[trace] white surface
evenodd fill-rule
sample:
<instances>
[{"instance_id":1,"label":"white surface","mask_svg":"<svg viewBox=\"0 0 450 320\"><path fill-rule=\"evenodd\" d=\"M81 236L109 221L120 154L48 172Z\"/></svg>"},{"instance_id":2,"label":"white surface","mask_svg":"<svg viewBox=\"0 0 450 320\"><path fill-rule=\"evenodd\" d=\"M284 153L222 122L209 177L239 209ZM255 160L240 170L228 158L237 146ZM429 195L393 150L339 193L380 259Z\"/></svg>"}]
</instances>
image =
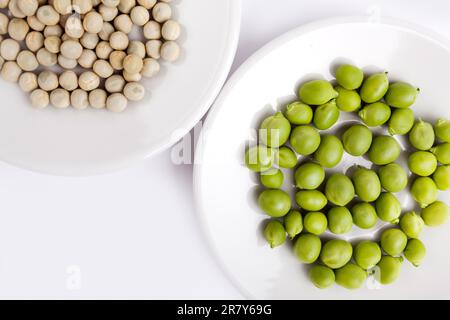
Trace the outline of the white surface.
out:
<instances>
[{"instance_id":1,"label":"white surface","mask_svg":"<svg viewBox=\"0 0 450 320\"><path fill-rule=\"evenodd\" d=\"M233 287L218 266L208 248L193 207L191 165L174 165L170 158L170 150L158 155L122 172L89 178L63 178L35 174L0 163L0 297L115 298L241 298L239 291ZM240 45L234 68L265 43L288 30L316 19L344 15L364 14L373 5L379 5L381 13L422 24L450 37L449 2L445 0L435 0L432 5L420 0L374 1L327 0L319 1L278 0L274 6L274 0L244 0ZM66 287L68 276L66 269L71 265L79 266L81 271L81 287L72 291Z\"/></svg>"},{"instance_id":2,"label":"white surface","mask_svg":"<svg viewBox=\"0 0 450 320\"><path fill-rule=\"evenodd\" d=\"M81 112L72 108L60 110L51 107L43 110L36 110L30 107L27 95L23 93L16 84L1 82L0 95L7 103L0 110L0 159L30 170L60 175L86 175L109 172L121 169L171 146L191 129L203 116L218 93L226 78L232 63L239 35L240 8L240 0L233 0L213 2L209 0L198 0L194 1L178 0L172 3L175 18L182 27L182 34L178 42L182 48L180 59L174 64L161 62L161 71L156 77L142 81L147 93L142 101L131 103L124 112L117 114L103 110L88 109Z\"/></svg>"},{"instance_id":3,"label":"white surface","mask_svg":"<svg viewBox=\"0 0 450 320\"><path fill-rule=\"evenodd\" d=\"M374 286L374 279L368 280L367 285L358 290L352 291L336 286L326 290L316 289L306 276L310 267L300 263L295 257L290 240L282 247L271 250L262 236L262 229L269 219L257 205L257 197L263 189L258 181L260 176L250 172L243 163L246 144L254 145L256 136L254 130L264 118L285 107L285 102L295 101L299 82L322 77L332 80L330 72L345 58L369 72L389 70L390 79L408 81L419 87L421 91L413 107L416 117L433 122L438 118L450 118L450 109L440 107L446 98L450 80L441 70L450 70L450 40L434 38L386 19L369 22L364 18L336 19L311 24L294 30L270 43L248 60L228 81L209 114L197 149L196 160L199 164L194 170L194 189L200 217L215 253L229 275L247 296L258 299L361 299L450 298L450 249L450 224L440 228L427 228L421 237L428 249L428 255L420 268L415 268L408 261L403 264L402 273L398 281L391 285L382 287ZM380 229L389 225L380 223L368 232L355 227L352 232L343 236L324 234L322 239L343 238L356 244L364 238L379 241ZM353 157L345 153L341 163L335 168L325 170L329 174L335 172L345 173L356 164L371 168L372 163L359 157ZM340 120L329 132L336 134L359 119L355 114L341 113ZM418 209L407 191L396 194L402 205L403 212ZM284 170L286 174L283 189L291 194L293 200L296 189L293 185L292 170ZM404 150L409 147L403 136L396 137ZM450 199L450 192L440 192L440 198L448 203ZM407 152L397 161L406 167ZM300 157L300 161L306 161L305 157Z\"/></svg>"}]
</instances>

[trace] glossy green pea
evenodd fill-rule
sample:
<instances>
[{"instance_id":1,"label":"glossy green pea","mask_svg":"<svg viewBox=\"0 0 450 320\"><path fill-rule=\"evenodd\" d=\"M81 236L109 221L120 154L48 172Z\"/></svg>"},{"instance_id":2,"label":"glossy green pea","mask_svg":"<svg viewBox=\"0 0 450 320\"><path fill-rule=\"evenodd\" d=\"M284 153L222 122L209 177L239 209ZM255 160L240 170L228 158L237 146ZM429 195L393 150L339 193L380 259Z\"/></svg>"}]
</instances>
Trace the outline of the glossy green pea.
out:
<instances>
[{"instance_id":1,"label":"glossy green pea","mask_svg":"<svg viewBox=\"0 0 450 320\"><path fill-rule=\"evenodd\" d=\"M444 142L450 143L450 121L448 120L442 119L438 119L435 124L434 126L435 136L439 139Z\"/></svg>"},{"instance_id":2,"label":"glossy green pea","mask_svg":"<svg viewBox=\"0 0 450 320\"><path fill-rule=\"evenodd\" d=\"M278 189L282 186L284 178L282 173L281 170L277 169L268 169L270 170L261 173L260 176L260 180L263 186L273 189Z\"/></svg>"},{"instance_id":3,"label":"glossy green pea","mask_svg":"<svg viewBox=\"0 0 450 320\"><path fill-rule=\"evenodd\" d=\"M446 223L449 217L449 208L444 202L440 201L436 201L422 210L421 216L427 226L433 227L442 225L442 224Z\"/></svg>"},{"instance_id":4,"label":"glossy green pea","mask_svg":"<svg viewBox=\"0 0 450 320\"><path fill-rule=\"evenodd\" d=\"M353 174L352 179L355 189L356 194L362 201L369 202L375 201L379 196L381 192L381 185L380 181L376 172L369 169L364 168L360 167L361 168L357 168Z\"/></svg>"},{"instance_id":5,"label":"glossy green pea","mask_svg":"<svg viewBox=\"0 0 450 320\"><path fill-rule=\"evenodd\" d=\"M274 157L274 153L273 149L260 145L251 147L246 151L245 156L245 163L247 167L251 170L256 172L260 172L265 171L271 168L273 163Z\"/></svg>"},{"instance_id":6,"label":"glossy green pea","mask_svg":"<svg viewBox=\"0 0 450 320\"><path fill-rule=\"evenodd\" d=\"M353 112L357 110L361 107L361 99L358 93L354 90L348 90L344 88L340 87L337 87L336 90L339 94L339 95L336 99L336 104L339 109L345 112Z\"/></svg>"},{"instance_id":7,"label":"glossy green pea","mask_svg":"<svg viewBox=\"0 0 450 320\"><path fill-rule=\"evenodd\" d=\"M265 238L269 244L271 248L274 248L281 245L285 242L286 238L286 232L283 225L278 221L276 220L272 220L267 223L263 233Z\"/></svg>"},{"instance_id":8,"label":"glossy green pea","mask_svg":"<svg viewBox=\"0 0 450 320\"><path fill-rule=\"evenodd\" d=\"M378 264L381 259L382 254L381 249L377 243L372 241L365 240L357 244L354 250L354 258L356 263L362 268L366 270L372 268Z\"/></svg>"},{"instance_id":9,"label":"glossy green pea","mask_svg":"<svg viewBox=\"0 0 450 320\"><path fill-rule=\"evenodd\" d=\"M297 125L302 125L311 123L313 116L313 111L311 107L305 104L298 101L296 101L287 105L285 113L286 118L290 121L290 123Z\"/></svg>"},{"instance_id":10,"label":"glossy green pea","mask_svg":"<svg viewBox=\"0 0 450 320\"><path fill-rule=\"evenodd\" d=\"M411 193L413 197L419 205L423 208L436 201L438 194L438 190L435 183L431 178L427 177L419 177L413 181L411 188Z\"/></svg>"},{"instance_id":11,"label":"glossy green pea","mask_svg":"<svg viewBox=\"0 0 450 320\"><path fill-rule=\"evenodd\" d=\"M303 220L302 216L299 211L295 210L291 210L284 218L284 226L287 233L290 238L291 239L295 239L293 238L302 232L303 228Z\"/></svg>"},{"instance_id":12,"label":"glossy green pea","mask_svg":"<svg viewBox=\"0 0 450 320\"><path fill-rule=\"evenodd\" d=\"M369 149L371 145L372 141L372 132L366 126L357 124L359 125L354 125L348 128L344 133L342 137L343 143L344 148L346 152L354 156L361 156L365 154Z\"/></svg>"},{"instance_id":13,"label":"glossy green pea","mask_svg":"<svg viewBox=\"0 0 450 320\"><path fill-rule=\"evenodd\" d=\"M401 205L397 198L391 193L387 192L383 192L376 201L375 204L377 214L380 219L386 222L394 223L398 223L401 212Z\"/></svg>"},{"instance_id":14,"label":"glossy green pea","mask_svg":"<svg viewBox=\"0 0 450 320\"><path fill-rule=\"evenodd\" d=\"M349 178L343 174L336 173L331 176L328 179L325 186L325 190L326 198L332 203L338 206L345 206L354 198L355 194L354 186Z\"/></svg>"},{"instance_id":15,"label":"glossy green pea","mask_svg":"<svg viewBox=\"0 0 450 320\"><path fill-rule=\"evenodd\" d=\"M450 187L450 166L446 165L442 165L444 166L439 166L436 170L433 175L433 180L439 190L448 190Z\"/></svg>"},{"instance_id":16,"label":"glossy green pea","mask_svg":"<svg viewBox=\"0 0 450 320\"><path fill-rule=\"evenodd\" d=\"M429 150L433 146L435 139L434 129L430 123L421 120L416 122L413 127L409 133L409 141L413 147L419 150Z\"/></svg>"},{"instance_id":17,"label":"glossy green pea","mask_svg":"<svg viewBox=\"0 0 450 320\"><path fill-rule=\"evenodd\" d=\"M405 233L399 229L392 228L392 229L385 229L381 235L380 241L382 249L389 255L394 257L401 255L405 248L407 243L407 237Z\"/></svg>"},{"instance_id":18,"label":"glossy green pea","mask_svg":"<svg viewBox=\"0 0 450 320\"><path fill-rule=\"evenodd\" d=\"M321 261L327 266L333 269L341 268L349 262L352 257L353 251L352 245L348 242L344 240L337 239L333 239L326 242L323 246L320 256Z\"/></svg>"},{"instance_id":19,"label":"glossy green pea","mask_svg":"<svg viewBox=\"0 0 450 320\"><path fill-rule=\"evenodd\" d=\"M408 180L407 175L405 171L399 164L395 163L391 163L380 168L378 172L381 185L386 191L391 192L398 192L402 190L407 186Z\"/></svg>"},{"instance_id":20,"label":"glossy green pea","mask_svg":"<svg viewBox=\"0 0 450 320\"><path fill-rule=\"evenodd\" d=\"M299 94L300 100L309 105L320 105L324 104L338 96L338 93L334 89L332 85L328 81L324 80L315 80L304 83L299 90Z\"/></svg>"},{"instance_id":21,"label":"glossy green pea","mask_svg":"<svg viewBox=\"0 0 450 320\"><path fill-rule=\"evenodd\" d=\"M345 288L350 289L357 289L361 287L364 283L367 277L367 272L363 269L357 265L352 263L348 263L348 264L341 268L335 271L336 283Z\"/></svg>"},{"instance_id":22,"label":"glossy green pea","mask_svg":"<svg viewBox=\"0 0 450 320\"><path fill-rule=\"evenodd\" d=\"M291 130L291 126L288 120L284 116L281 112L278 112L274 115L270 116L263 121L260 127L260 138L262 142L266 145L270 147L278 147L284 144L288 140Z\"/></svg>"},{"instance_id":23,"label":"glossy green pea","mask_svg":"<svg viewBox=\"0 0 450 320\"><path fill-rule=\"evenodd\" d=\"M371 204L363 202L356 204L351 208L352 218L355 225L362 229L370 229L376 225L378 218L375 209Z\"/></svg>"},{"instance_id":24,"label":"glossy green pea","mask_svg":"<svg viewBox=\"0 0 450 320\"><path fill-rule=\"evenodd\" d=\"M329 168L335 167L342 159L344 150L342 143L336 136L332 135L322 135L320 144L314 155L314 157L320 165Z\"/></svg>"},{"instance_id":25,"label":"glossy green pea","mask_svg":"<svg viewBox=\"0 0 450 320\"><path fill-rule=\"evenodd\" d=\"M410 239L408 242L406 247L404 251L404 255L407 260L411 262L414 266L418 267L422 262L426 255L426 248L422 241L418 239Z\"/></svg>"},{"instance_id":26,"label":"glossy green pea","mask_svg":"<svg viewBox=\"0 0 450 320\"><path fill-rule=\"evenodd\" d=\"M290 139L290 143L292 147L298 154L303 155L309 155L315 152L320 144L320 135L318 131L314 128L310 126L296 126L292 131Z\"/></svg>"},{"instance_id":27,"label":"glossy green pea","mask_svg":"<svg viewBox=\"0 0 450 320\"><path fill-rule=\"evenodd\" d=\"M312 234L316 235L320 235L324 233L326 231L327 227L327 220L326 215L320 212L310 212L305 215L304 220L304 224L305 230Z\"/></svg>"},{"instance_id":28,"label":"glossy green pea","mask_svg":"<svg viewBox=\"0 0 450 320\"><path fill-rule=\"evenodd\" d=\"M287 214L291 207L291 200L289 195L285 192L281 190L277 189L268 189L270 190L265 190L259 195L258 201L260 208L271 217L281 217Z\"/></svg>"},{"instance_id":29,"label":"glossy green pea","mask_svg":"<svg viewBox=\"0 0 450 320\"><path fill-rule=\"evenodd\" d=\"M331 100L331 101L316 108L314 112L314 116L313 121L315 127L321 130L326 130L330 128L338 121L340 113L335 101L336 100Z\"/></svg>"},{"instance_id":30,"label":"glossy green pea","mask_svg":"<svg viewBox=\"0 0 450 320\"><path fill-rule=\"evenodd\" d=\"M327 267L319 265L315 265L310 269L309 274L310 279L314 285L318 288L323 289L327 288L331 286L335 283L335 278L334 271L331 269Z\"/></svg>"},{"instance_id":31,"label":"glossy green pea","mask_svg":"<svg viewBox=\"0 0 450 320\"><path fill-rule=\"evenodd\" d=\"M404 259L401 257L383 256L377 266L379 267L379 282L384 285L390 284L397 280L399 276L401 271L401 266Z\"/></svg>"},{"instance_id":32,"label":"glossy green pea","mask_svg":"<svg viewBox=\"0 0 450 320\"><path fill-rule=\"evenodd\" d=\"M394 162L399 156L401 151L399 143L393 138L389 136L378 136L373 139L372 145L369 150L368 155L370 161L377 165L385 165Z\"/></svg>"},{"instance_id":33,"label":"glossy green pea","mask_svg":"<svg viewBox=\"0 0 450 320\"><path fill-rule=\"evenodd\" d=\"M402 231L410 238L419 238L423 230L424 226L424 222L422 218L415 212L413 211L405 213L400 219L400 223L399 224Z\"/></svg>"},{"instance_id":34,"label":"glossy green pea","mask_svg":"<svg viewBox=\"0 0 450 320\"><path fill-rule=\"evenodd\" d=\"M336 70L336 79L339 85L343 87L348 90L353 90L358 89L361 85L363 81L364 77L363 71L359 68L355 66L348 64L344 64L339 66Z\"/></svg>"},{"instance_id":35,"label":"glossy green pea","mask_svg":"<svg viewBox=\"0 0 450 320\"><path fill-rule=\"evenodd\" d=\"M331 232L335 234L344 234L348 232L352 229L353 221L352 216L349 210L345 207L332 207L328 212L328 227Z\"/></svg>"},{"instance_id":36,"label":"glossy green pea","mask_svg":"<svg viewBox=\"0 0 450 320\"><path fill-rule=\"evenodd\" d=\"M408 160L408 166L411 172L417 175L422 176L429 176L434 173L437 167L437 160L435 156L431 152L425 151L417 151L410 154Z\"/></svg>"},{"instance_id":37,"label":"glossy green pea","mask_svg":"<svg viewBox=\"0 0 450 320\"><path fill-rule=\"evenodd\" d=\"M363 82L360 92L361 99L367 103L373 103L377 101L381 100L386 93L389 87L389 82L388 78L387 73L378 73L370 76Z\"/></svg>"},{"instance_id":38,"label":"glossy green pea","mask_svg":"<svg viewBox=\"0 0 450 320\"><path fill-rule=\"evenodd\" d=\"M367 105L357 113L361 119L367 126L374 127L382 125L386 123L389 119L391 115L391 110L389 106L381 102L377 102L372 104Z\"/></svg>"},{"instance_id":39,"label":"glossy green pea","mask_svg":"<svg viewBox=\"0 0 450 320\"><path fill-rule=\"evenodd\" d=\"M446 165L450 164L450 143L444 143L431 148L430 150L436 157L438 162L442 164Z\"/></svg>"},{"instance_id":40,"label":"glossy green pea","mask_svg":"<svg viewBox=\"0 0 450 320\"><path fill-rule=\"evenodd\" d=\"M419 90L411 85L407 83L403 82L397 82L389 85L389 88L384 98L387 104L392 107L399 108L409 108L415 101Z\"/></svg>"},{"instance_id":41,"label":"glossy green pea","mask_svg":"<svg viewBox=\"0 0 450 320\"><path fill-rule=\"evenodd\" d=\"M295 172L295 175L294 175L296 186L301 189L312 190L316 189L321 185L325 178L325 172L322 166L318 164L314 163L306 163L299 166Z\"/></svg>"},{"instance_id":42,"label":"glossy green pea","mask_svg":"<svg viewBox=\"0 0 450 320\"><path fill-rule=\"evenodd\" d=\"M302 262L308 264L314 263L318 258L320 254L321 248L322 247L320 238L318 236L311 234L301 234L297 239L294 245L294 251L298 259Z\"/></svg>"},{"instance_id":43,"label":"glossy green pea","mask_svg":"<svg viewBox=\"0 0 450 320\"><path fill-rule=\"evenodd\" d=\"M317 190L307 190L303 191L303 190L296 193L295 198L298 205L302 208L308 211L318 211L325 207L327 203L327 199L323 193Z\"/></svg>"},{"instance_id":44,"label":"glossy green pea","mask_svg":"<svg viewBox=\"0 0 450 320\"><path fill-rule=\"evenodd\" d=\"M278 152L276 152L275 157L275 162L279 167L291 169L297 165L297 157L294 151L288 147L286 146L282 146L284 147L279 148Z\"/></svg>"},{"instance_id":45,"label":"glossy green pea","mask_svg":"<svg viewBox=\"0 0 450 320\"><path fill-rule=\"evenodd\" d=\"M415 120L413 111L410 109L395 109L391 114L388 124L388 132L392 135L404 135L408 133L412 129Z\"/></svg>"}]
</instances>

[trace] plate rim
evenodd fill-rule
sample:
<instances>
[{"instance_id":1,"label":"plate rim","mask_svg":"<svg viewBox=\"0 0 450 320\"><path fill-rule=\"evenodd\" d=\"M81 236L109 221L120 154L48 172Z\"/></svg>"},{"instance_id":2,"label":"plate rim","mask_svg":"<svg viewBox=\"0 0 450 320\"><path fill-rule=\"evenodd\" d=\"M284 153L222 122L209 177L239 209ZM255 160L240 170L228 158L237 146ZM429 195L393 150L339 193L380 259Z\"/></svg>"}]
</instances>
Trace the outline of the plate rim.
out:
<instances>
[{"instance_id":1,"label":"plate rim","mask_svg":"<svg viewBox=\"0 0 450 320\"><path fill-rule=\"evenodd\" d=\"M198 221L201 229L206 240L208 249L221 270L237 290L247 299L262 299L259 297L255 296L240 283L228 267L225 261L220 255L212 234L207 225L207 214L203 206L202 183L201 177L204 146L201 142L206 140L208 128L212 126L216 119L218 112L223 105L225 98L229 95L240 80L252 67L272 51L295 38L317 30L342 24L359 23L365 23L375 25L380 24L405 29L426 37L430 40L450 51L450 39L435 31L422 25L414 23L401 19L383 16L379 17L377 21L370 22L370 16L366 15L350 15L316 20L296 27L276 37L258 49L245 60L228 79L209 111L204 123L197 142L195 146L193 172L193 188L194 204Z\"/></svg>"}]
</instances>

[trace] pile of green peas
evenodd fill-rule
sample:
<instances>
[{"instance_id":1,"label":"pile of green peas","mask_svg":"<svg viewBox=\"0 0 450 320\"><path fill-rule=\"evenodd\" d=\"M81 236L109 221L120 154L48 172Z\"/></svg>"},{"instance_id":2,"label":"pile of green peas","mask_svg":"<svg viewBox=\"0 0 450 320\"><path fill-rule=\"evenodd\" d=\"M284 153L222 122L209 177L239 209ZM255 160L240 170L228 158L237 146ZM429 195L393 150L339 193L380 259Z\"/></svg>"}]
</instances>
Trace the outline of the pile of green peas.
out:
<instances>
[{"instance_id":1,"label":"pile of green peas","mask_svg":"<svg viewBox=\"0 0 450 320\"><path fill-rule=\"evenodd\" d=\"M293 243L294 254L303 263L312 265L308 276L317 288L327 288L335 283L347 289L357 289L363 285L368 275L378 268L378 281L382 284L390 284L398 278L404 258L417 267L421 264L426 254L425 244L419 239L425 225L431 227L443 225L449 218L449 207L443 202L438 200L438 190L448 190L450 186L450 121L441 118L432 124L421 119L417 120L411 108L420 90L405 82L390 82L387 73L377 73L366 76L360 68L347 64L338 66L335 74L337 86L326 80L312 80L301 85L298 92L299 100L288 104L284 112L277 112L263 120L260 127L259 144L247 149L244 161L250 170L259 173L261 183L266 189L261 192L258 199L259 206L271 219L264 228L264 236L272 248L285 244L287 236ZM372 229L380 219L388 226L382 231L379 241L366 240L355 244L339 239L324 241L319 237L328 231L339 236L351 231L354 225L362 229ZM357 166L349 176L341 173L327 173L326 169L336 167L341 161L345 152L352 156L366 156L374 165L372 169ZM340 112L354 112L361 122L348 127L340 137L319 131L329 129L339 121ZM410 211L402 214L402 207L395 194L407 188L409 174L413 180L410 191L421 212ZM395 135L407 135L411 149L408 159L408 171L397 163L401 150ZM289 194L281 189L284 182L283 169L295 169L294 179L297 190L294 204ZM369 127L387 126L387 134L375 136Z\"/></svg>"}]
</instances>

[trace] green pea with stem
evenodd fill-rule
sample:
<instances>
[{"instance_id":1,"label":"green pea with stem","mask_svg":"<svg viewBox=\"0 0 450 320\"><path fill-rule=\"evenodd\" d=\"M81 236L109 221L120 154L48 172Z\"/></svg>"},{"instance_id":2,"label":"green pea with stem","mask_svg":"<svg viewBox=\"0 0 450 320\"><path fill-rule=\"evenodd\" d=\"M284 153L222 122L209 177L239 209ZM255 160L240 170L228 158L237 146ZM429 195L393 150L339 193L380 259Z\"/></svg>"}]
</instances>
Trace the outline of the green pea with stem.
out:
<instances>
[{"instance_id":1,"label":"green pea with stem","mask_svg":"<svg viewBox=\"0 0 450 320\"><path fill-rule=\"evenodd\" d=\"M375 102L364 107L357 113L361 119L367 126L374 127L382 125L386 123L390 119L391 113L391 108L384 103L380 102Z\"/></svg>"},{"instance_id":2,"label":"green pea with stem","mask_svg":"<svg viewBox=\"0 0 450 320\"><path fill-rule=\"evenodd\" d=\"M357 91L353 90L348 90L342 87L337 87L336 90L339 94L339 95L336 99L336 104L339 109L340 110L346 112L353 112L361 108L361 99Z\"/></svg>"},{"instance_id":3,"label":"green pea with stem","mask_svg":"<svg viewBox=\"0 0 450 320\"><path fill-rule=\"evenodd\" d=\"M344 151L342 143L336 136L332 135L322 135L320 144L314 155L314 157L319 164L327 168L332 168L339 164L342 159Z\"/></svg>"},{"instance_id":4,"label":"green pea with stem","mask_svg":"<svg viewBox=\"0 0 450 320\"><path fill-rule=\"evenodd\" d=\"M302 216L299 211L295 210L290 210L288 214L284 217L284 226L286 231L288 235L291 240L295 238L298 234L300 234L303 229L303 220Z\"/></svg>"},{"instance_id":5,"label":"green pea with stem","mask_svg":"<svg viewBox=\"0 0 450 320\"><path fill-rule=\"evenodd\" d=\"M316 128L320 130L326 130L330 128L338 121L340 113L335 100L331 100L331 101L327 103L317 107L314 112L313 122Z\"/></svg>"},{"instance_id":6,"label":"green pea with stem","mask_svg":"<svg viewBox=\"0 0 450 320\"><path fill-rule=\"evenodd\" d=\"M299 96L301 101L309 105L322 105L337 97L338 93L334 89L330 82L325 80L313 80L305 83L300 87L299 92Z\"/></svg>"},{"instance_id":7,"label":"green pea with stem","mask_svg":"<svg viewBox=\"0 0 450 320\"><path fill-rule=\"evenodd\" d=\"M294 244L294 252L297 258L302 262L308 264L314 263L319 257L322 245L319 237L315 235L311 234L301 234L297 239Z\"/></svg>"},{"instance_id":8,"label":"green pea with stem","mask_svg":"<svg viewBox=\"0 0 450 320\"><path fill-rule=\"evenodd\" d=\"M355 90L359 88L364 80L364 76L363 71L359 68L353 65L348 64L344 64L339 66L336 70L336 80L340 86L348 90Z\"/></svg>"},{"instance_id":9,"label":"green pea with stem","mask_svg":"<svg viewBox=\"0 0 450 320\"><path fill-rule=\"evenodd\" d=\"M283 224L276 220L270 220L266 225L264 229L264 236L271 248L274 248L281 245L285 243L286 237L286 232L284 228Z\"/></svg>"},{"instance_id":10,"label":"green pea with stem","mask_svg":"<svg viewBox=\"0 0 450 320\"><path fill-rule=\"evenodd\" d=\"M285 117L288 119L291 124L298 125L303 125L311 123L311 122L313 118L313 111L311 107L299 101L295 101L287 105L285 113Z\"/></svg>"},{"instance_id":11,"label":"green pea with stem","mask_svg":"<svg viewBox=\"0 0 450 320\"><path fill-rule=\"evenodd\" d=\"M386 93L389 87L389 82L388 78L387 73L377 73L372 75L365 79L361 87L360 91L360 95L362 100L367 103L373 103L381 100Z\"/></svg>"},{"instance_id":12,"label":"green pea with stem","mask_svg":"<svg viewBox=\"0 0 450 320\"><path fill-rule=\"evenodd\" d=\"M387 92L384 98L387 104L395 108L409 108L415 101L418 94L420 90L408 83L404 82L398 82L394 83L391 83Z\"/></svg>"}]
</instances>

